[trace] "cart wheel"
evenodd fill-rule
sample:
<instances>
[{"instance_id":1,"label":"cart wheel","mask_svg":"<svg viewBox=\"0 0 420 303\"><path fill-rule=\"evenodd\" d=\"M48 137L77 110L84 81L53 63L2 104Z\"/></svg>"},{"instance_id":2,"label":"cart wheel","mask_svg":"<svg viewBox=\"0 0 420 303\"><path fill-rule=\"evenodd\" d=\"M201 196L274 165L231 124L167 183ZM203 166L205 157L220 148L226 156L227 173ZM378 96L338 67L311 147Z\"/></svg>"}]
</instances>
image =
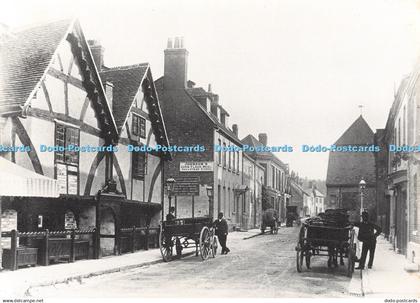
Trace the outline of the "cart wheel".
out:
<instances>
[{"instance_id":1,"label":"cart wheel","mask_svg":"<svg viewBox=\"0 0 420 303\"><path fill-rule=\"evenodd\" d=\"M348 256L347 275L348 277L352 277L353 271L354 273L355 257L354 242L354 238L355 234L353 229L352 231L351 229L350 236L348 251Z\"/></svg>"},{"instance_id":2,"label":"cart wheel","mask_svg":"<svg viewBox=\"0 0 420 303\"><path fill-rule=\"evenodd\" d=\"M210 231L208 227L206 226L204 226L201 231L199 241L200 255L203 260L209 259L208 258L211 252L211 250L212 242L211 244L212 239L210 235Z\"/></svg>"},{"instance_id":3,"label":"cart wheel","mask_svg":"<svg viewBox=\"0 0 420 303\"><path fill-rule=\"evenodd\" d=\"M172 256L172 252L173 244L172 237L166 237L162 228L161 229L159 236L159 244L160 250L162 257L165 262L169 262L171 260Z\"/></svg>"},{"instance_id":4,"label":"cart wheel","mask_svg":"<svg viewBox=\"0 0 420 303\"><path fill-rule=\"evenodd\" d=\"M302 272L302 268L304 255L303 252L302 248L298 243L298 246L296 248L296 262L297 270L299 273Z\"/></svg>"}]
</instances>

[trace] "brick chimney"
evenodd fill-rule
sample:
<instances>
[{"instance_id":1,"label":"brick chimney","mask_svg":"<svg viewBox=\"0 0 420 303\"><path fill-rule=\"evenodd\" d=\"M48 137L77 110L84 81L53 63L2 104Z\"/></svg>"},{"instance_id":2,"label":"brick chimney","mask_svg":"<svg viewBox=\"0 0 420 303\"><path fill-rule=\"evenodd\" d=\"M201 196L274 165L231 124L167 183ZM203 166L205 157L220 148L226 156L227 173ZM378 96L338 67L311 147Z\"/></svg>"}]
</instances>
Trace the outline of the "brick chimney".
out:
<instances>
[{"instance_id":1,"label":"brick chimney","mask_svg":"<svg viewBox=\"0 0 420 303\"><path fill-rule=\"evenodd\" d=\"M265 146L267 146L267 134L265 133L260 133L258 136L258 138L259 142L263 144Z\"/></svg>"},{"instance_id":2,"label":"brick chimney","mask_svg":"<svg viewBox=\"0 0 420 303\"><path fill-rule=\"evenodd\" d=\"M233 124L232 126L232 130L234 134L238 137L238 125L237 124Z\"/></svg>"},{"instance_id":3,"label":"brick chimney","mask_svg":"<svg viewBox=\"0 0 420 303\"><path fill-rule=\"evenodd\" d=\"M174 41L170 38L168 39L167 48L164 52L164 89L185 89L187 86L187 74L188 52L184 47L184 42L182 37L176 37Z\"/></svg>"},{"instance_id":4,"label":"brick chimney","mask_svg":"<svg viewBox=\"0 0 420 303\"><path fill-rule=\"evenodd\" d=\"M101 70L104 64L104 48L100 43L98 40L88 40L88 43L94 60L96 67L98 71L102 71Z\"/></svg>"}]
</instances>

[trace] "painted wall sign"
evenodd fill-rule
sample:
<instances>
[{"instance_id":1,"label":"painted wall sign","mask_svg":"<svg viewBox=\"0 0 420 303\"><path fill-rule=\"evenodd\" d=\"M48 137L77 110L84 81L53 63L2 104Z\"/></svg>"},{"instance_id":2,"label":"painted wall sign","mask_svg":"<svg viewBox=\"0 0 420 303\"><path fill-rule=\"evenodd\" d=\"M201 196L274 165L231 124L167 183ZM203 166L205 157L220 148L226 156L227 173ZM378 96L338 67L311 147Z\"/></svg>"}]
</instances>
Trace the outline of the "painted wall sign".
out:
<instances>
[{"instance_id":1,"label":"painted wall sign","mask_svg":"<svg viewBox=\"0 0 420 303\"><path fill-rule=\"evenodd\" d=\"M179 196L192 196L199 195L199 178L194 176L187 176L185 177L177 177L175 178L176 182L174 184L173 194Z\"/></svg>"},{"instance_id":2,"label":"painted wall sign","mask_svg":"<svg viewBox=\"0 0 420 303\"><path fill-rule=\"evenodd\" d=\"M180 162L180 167L179 171L182 172L212 172L213 170L213 162L211 161L204 161L206 162L201 161L199 162Z\"/></svg>"}]
</instances>

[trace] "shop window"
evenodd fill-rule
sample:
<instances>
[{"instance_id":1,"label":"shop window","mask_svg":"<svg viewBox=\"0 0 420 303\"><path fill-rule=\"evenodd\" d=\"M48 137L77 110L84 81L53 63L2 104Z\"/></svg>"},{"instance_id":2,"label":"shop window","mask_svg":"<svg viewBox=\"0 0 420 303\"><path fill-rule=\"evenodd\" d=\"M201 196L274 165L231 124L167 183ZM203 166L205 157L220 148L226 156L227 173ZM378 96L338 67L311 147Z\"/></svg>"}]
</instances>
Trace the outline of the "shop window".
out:
<instances>
[{"instance_id":1,"label":"shop window","mask_svg":"<svg viewBox=\"0 0 420 303\"><path fill-rule=\"evenodd\" d=\"M60 194L71 194L78 195L78 180L79 158L79 152L72 147L79 145L80 135L80 130L74 127L56 123L55 138L55 145L59 147L55 152L55 160L56 178L58 182Z\"/></svg>"},{"instance_id":2,"label":"shop window","mask_svg":"<svg viewBox=\"0 0 420 303\"><path fill-rule=\"evenodd\" d=\"M143 118L135 114L133 114L132 123L132 131L133 135L143 138L146 138L146 120Z\"/></svg>"}]
</instances>

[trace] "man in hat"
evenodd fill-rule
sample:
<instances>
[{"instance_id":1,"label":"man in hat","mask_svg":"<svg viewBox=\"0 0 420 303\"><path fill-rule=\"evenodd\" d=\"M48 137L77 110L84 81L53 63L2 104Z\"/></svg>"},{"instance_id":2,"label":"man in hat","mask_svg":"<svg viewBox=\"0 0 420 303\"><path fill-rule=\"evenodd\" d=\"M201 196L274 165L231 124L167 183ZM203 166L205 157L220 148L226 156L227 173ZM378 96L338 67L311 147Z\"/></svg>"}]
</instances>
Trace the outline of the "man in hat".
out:
<instances>
[{"instance_id":1,"label":"man in hat","mask_svg":"<svg viewBox=\"0 0 420 303\"><path fill-rule=\"evenodd\" d=\"M166 216L166 221L171 221L175 219L176 218L175 213L175 207L171 206L173 207L170 207L169 212Z\"/></svg>"},{"instance_id":2,"label":"man in hat","mask_svg":"<svg viewBox=\"0 0 420 303\"><path fill-rule=\"evenodd\" d=\"M218 213L218 218L214 223L215 229L216 229L215 233L218 238L220 244L222 248L221 254L226 254L230 252L230 249L226 246L228 231L228 226L227 222L224 218L224 216L223 212Z\"/></svg>"},{"instance_id":3,"label":"man in hat","mask_svg":"<svg viewBox=\"0 0 420 303\"><path fill-rule=\"evenodd\" d=\"M369 251L369 256L368 269L372 268L373 264L374 257L376 245L376 239L381 233L382 229L377 225L369 221L369 215L367 211L362 212L362 222L357 222L353 225L359 228L358 236L358 240L363 243L362 248L362 252L361 257L359 261L359 266L355 269L364 269L367 255Z\"/></svg>"}]
</instances>

